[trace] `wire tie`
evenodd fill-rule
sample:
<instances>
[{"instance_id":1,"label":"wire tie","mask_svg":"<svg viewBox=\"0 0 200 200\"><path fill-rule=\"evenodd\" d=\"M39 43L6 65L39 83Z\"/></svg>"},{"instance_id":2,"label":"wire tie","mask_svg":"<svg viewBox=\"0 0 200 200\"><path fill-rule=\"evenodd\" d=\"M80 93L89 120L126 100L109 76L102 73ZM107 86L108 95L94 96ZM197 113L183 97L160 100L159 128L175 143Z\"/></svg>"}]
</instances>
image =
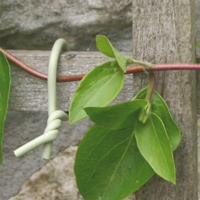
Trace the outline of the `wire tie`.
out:
<instances>
[{"instance_id":1,"label":"wire tie","mask_svg":"<svg viewBox=\"0 0 200 200\"><path fill-rule=\"evenodd\" d=\"M68 116L65 112L61 110L57 110L56 105L57 98L56 91L56 86L57 70L59 58L60 54L65 50L68 51L69 49L67 43L64 39L58 39L54 44L51 52L48 69L48 113L49 117L48 117L46 129L44 130L44 134L36 138L20 147L14 151L14 154L18 157L22 156L32 150L33 150L39 146L44 145L42 157L45 159L50 159L51 155L52 147L52 143L57 137L59 132L58 129L61 125L61 121L66 121L68 120Z\"/></svg>"}]
</instances>

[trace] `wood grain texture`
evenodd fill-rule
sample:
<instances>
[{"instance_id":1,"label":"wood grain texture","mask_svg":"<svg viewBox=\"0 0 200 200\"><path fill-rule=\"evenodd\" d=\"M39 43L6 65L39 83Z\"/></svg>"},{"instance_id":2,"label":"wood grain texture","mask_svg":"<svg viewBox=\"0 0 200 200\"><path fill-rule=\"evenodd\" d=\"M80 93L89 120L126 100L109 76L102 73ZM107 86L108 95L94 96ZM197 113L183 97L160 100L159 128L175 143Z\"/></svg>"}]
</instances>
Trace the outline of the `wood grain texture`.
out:
<instances>
[{"instance_id":1,"label":"wood grain texture","mask_svg":"<svg viewBox=\"0 0 200 200\"><path fill-rule=\"evenodd\" d=\"M34 77L15 66L11 64L11 74L12 78L11 91L9 105L9 110L22 111L47 111L48 107L47 100L47 82ZM110 59L98 52L66 52L61 55L58 70L58 75L69 75L84 74L96 66ZM11 53L15 56L35 69L42 72L47 73L50 51L22 51L12 50ZM57 85L57 108L59 109L68 110L72 97L80 81L75 82L59 83ZM132 99L133 95L132 88L132 75L126 75L124 88L120 95L114 102L123 102ZM122 53L127 57L131 56L131 53Z\"/></svg>"},{"instance_id":2,"label":"wood grain texture","mask_svg":"<svg viewBox=\"0 0 200 200\"><path fill-rule=\"evenodd\" d=\"M133 56L135 59L139 59L154 63L195 63L195 38L194 13L195 4L194 0L161 0L157 1L149 0L133 0ZM196 105L196 90L195 86L196 74L194 71L177 71L175 72L167 72L157 73L157 90L161 93L168 104L173 115L181 128L182 136L181 143L175 153L175 159L177 170L177 184L174 185L163 180L157 176L155 176L136 193L136 200L197 200L197 188L198 184L197 180L198 176L197 171L197 154ZM146 84L141 75L134 75L134 86L139 90Z\"/></svg>"}]
</instances>

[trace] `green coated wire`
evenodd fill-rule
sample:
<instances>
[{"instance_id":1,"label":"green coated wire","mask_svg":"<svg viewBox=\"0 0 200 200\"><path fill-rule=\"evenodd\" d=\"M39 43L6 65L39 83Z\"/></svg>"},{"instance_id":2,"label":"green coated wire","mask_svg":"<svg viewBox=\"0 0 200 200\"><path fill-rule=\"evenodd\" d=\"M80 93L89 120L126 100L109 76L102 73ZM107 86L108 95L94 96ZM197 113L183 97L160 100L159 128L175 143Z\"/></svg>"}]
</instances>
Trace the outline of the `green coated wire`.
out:
<instances>
[{"instance_id":1,"label":"green coated wire","mask_svg":"<svg viewBox=\"0 0 200 200\"><path fill-rule=\"evenodd\" d=\"M61 38L56 41L53 46L50 57L48 69L48 111L49 115L56 110L56 87L57 69L59 59L59 55L64 51L68 51L69 49L67 43L64 39Z\"/></svg>"},{"instance_id":2,"label":"green coated wire","mask_svg":"<svg viewBox=\"0 0 200 200\"><path fill-rule=\"evenodd\" d=\"M68 51L69 49L67 43L64 39L61 38L56 41L53 46L50 57L48 69L48 111L49 117L55 110L56 112L56 100L57 102L56 87L57 69L59 58L60 53L65 50ZM43 149L43 153L42 157L45 159L49 159L51 154L52 144L52 142L48 142L50 143L45 144Z\"/></svg>"},{"instance_id":3,"label":"green coated wire","mask_svg":"<svg viewBox=\"0 0 200 200\"><path fill-rule=\"evenodd\" d=\"M63 50L68 50L68 46L65 40L63 39L58 39L54 44L51 54L49 63L48 72L48 111L49 117L47 122L47 126L44 132L44 134L36 138L15 150L14 152L17 157L19 157L38 147L39 146L44 144L43 155L42 157L45 159L50 159L52 146L52 141L55 140L58 134L58 130L56 130L60 127L61 123L61 119L62 121L66 121L68 120L68 116L67 115L64 111L58 110L57 111L56 104L56 84L57 70L59 58L59 56Z\"/></svg>"}]
</instances>

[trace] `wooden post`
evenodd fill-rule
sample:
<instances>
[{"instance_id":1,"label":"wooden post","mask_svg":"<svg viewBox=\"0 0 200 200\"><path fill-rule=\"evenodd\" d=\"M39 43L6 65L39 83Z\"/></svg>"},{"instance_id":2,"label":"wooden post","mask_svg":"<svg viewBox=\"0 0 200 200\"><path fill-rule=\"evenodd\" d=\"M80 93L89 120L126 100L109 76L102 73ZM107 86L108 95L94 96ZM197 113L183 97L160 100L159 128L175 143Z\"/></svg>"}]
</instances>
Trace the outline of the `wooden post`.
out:
<instances>
[{"instance_id":1,"label":"wooden post","mask_svg":"<svg viewBox=\"0 0 200 200\"><path fill-rule=\"evenodd\" d=\"M47 111L47 81L41 80L25 72L16 66L12 65L11 75L12 77L10 98L9 99L9 111ZM66 52L61 55L58 70L58 75L62 76L82 74L85 74L95 67L110 59L99 52L91 52ZM15 56L35 69L39 71L47 74L48 68L48 64L50 55L50 51L29 51L11 50L10 52ZM59 109L68 110L71 99L74 94L77 87L80 81L74 82L58 83L57 92L57 104ZM126 76L125 84L120 95L116 98L115 103L131 100L133 96L132 91L132 75L130 74ZM122 54L128 57L131 57L131 53L123 52Z\"/></svg>"},{"instance_id":2,"label":"wooden post","mask_svg":"<svg viewBox=\"0 0 200 200\"><path fill-rule=\"evenodd\" d=\"M161 0L155 1L137 0L133 0L133 58L154 63L195 63L195 17L195 0ZM157 89L162 95L168 104L172 113L180 127L182 135L182 139L178 148L175 152L175 158L177 173L177 181L176 185L169 183L155 175L152 179L135 194L137 200L197 200L198 173L197 172L197 132L196 127L197 123L196 116L196 89L195 87L196 73L192 71L179 71L175 72L166 72L157 74ZM142 75L134 75L134 88L140 89L146 85Z\"/></svg>"}]
</instances>

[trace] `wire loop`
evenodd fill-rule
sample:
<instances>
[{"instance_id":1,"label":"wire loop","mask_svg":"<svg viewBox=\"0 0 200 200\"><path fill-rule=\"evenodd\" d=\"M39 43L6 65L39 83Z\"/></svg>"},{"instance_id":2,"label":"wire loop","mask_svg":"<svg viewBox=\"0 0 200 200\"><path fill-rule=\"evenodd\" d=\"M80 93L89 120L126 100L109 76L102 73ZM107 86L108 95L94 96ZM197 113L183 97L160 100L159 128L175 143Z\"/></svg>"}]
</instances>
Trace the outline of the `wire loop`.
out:
<instances>
[{"instance_id":1,"label":"wire loop","mask_svg":"<svg viewBox=\"0 0 200 200\"><path fill-rule=\"evenodd\" d=\"M49 62L48 73L48 110L49 118L48 116L47 126L44 132L44 134L27 143L16 150L14 152L17 157L19 157L25 154L41 145L44 145L43 153L42 157L45 159L50 159L52 147L52 142L57 138L58 134L58 129L61 125L61 121L66 121L68 120L68 116L65 112L61 110L57 110L56 105L56 99L57 101L56 92L56 79L57 75L56 75L59 57L59 56L63 50L68 50L68 46L65 40L63 39L58 39L54 44L52 50Z\"/></svg>"}]
</instances>

